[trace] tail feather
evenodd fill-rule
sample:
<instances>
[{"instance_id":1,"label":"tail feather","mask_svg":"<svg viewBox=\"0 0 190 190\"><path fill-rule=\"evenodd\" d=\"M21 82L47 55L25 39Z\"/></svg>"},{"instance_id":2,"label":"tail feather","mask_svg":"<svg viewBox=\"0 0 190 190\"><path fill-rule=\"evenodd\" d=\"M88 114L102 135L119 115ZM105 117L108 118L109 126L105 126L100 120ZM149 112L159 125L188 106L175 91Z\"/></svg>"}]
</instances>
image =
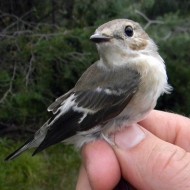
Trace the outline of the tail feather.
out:
<instances>
[{"instance_id":1,"label":"tail feather","mask_svg":"<svg viewBox=\"0 0 190 190\"><path fill-rule=\"evenodd\" d=\"M36 154L53 145L63 141L68 138L76 134L76 129L80 128L79 127L78 121L79 121L83 114L81 113L76 113L72 110L70 110L70 111L66 113L61 117L60 117L53 123L53 127L48 130L46 135L42 142L41 142L32 155L33 156Z\"/></svg>"},{"instance_id":2,"label":"tail feather","mask_svg":"<svg viewBox=\"0 0 190 190\"><path fill-rule=\"evenodd\" d=\"M30 146L29 145L33 138L31 138L27 141L25 141L27 142L15 151L5 158L5 161L13 160L14 159L24 152L30 148Z\"/></svg>"},{"instance_id":3,"label":"tail feather","mask_svg":"<svg viewBox=\"0 0 190 190\"><path fill-rule=\"evenodd\" d=\"M5 161L13 160L14 159L20 155L27 150L35 147L38 147L44 139L46 135L48 128L48 120L34 135L34 136L27 140L24 145L23 145L15 151L5 158Z\"/></svg>"}]
</instances>

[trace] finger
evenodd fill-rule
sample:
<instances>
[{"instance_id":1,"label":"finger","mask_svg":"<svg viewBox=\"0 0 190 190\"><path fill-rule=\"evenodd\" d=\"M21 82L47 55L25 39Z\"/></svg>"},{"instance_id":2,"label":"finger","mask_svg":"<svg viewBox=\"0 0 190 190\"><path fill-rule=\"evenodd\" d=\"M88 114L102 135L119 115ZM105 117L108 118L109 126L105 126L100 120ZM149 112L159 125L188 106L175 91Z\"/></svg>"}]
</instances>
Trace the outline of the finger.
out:
<instances>
[{"instance_id":1,"label":"finger","mask_svg":"<svg viewBox=\"0 0 190 190\"><path fill-rule=\"evenodd\" d=\"M166 141L179 146L187 151L190 151L190 145L189 147L190 141L190 119L186 117L176 114L161 111L153 110L146 118L146 119L140 122L139 123L139 124L158 137Z\"/></svg>"},{"instance_id":2,"label":"finger","mask_svg":"<svg viewBox=\"0 0 190 190\"><path fill-rule=\"evenodd\" d=\"M98 141L91 143L84 146L82 151L83 161L84 159L84 164L88 177L90 185L91 186L93 190L108 190L112 189L117 185L119 181L121 176L120 171L120 167L118 163L117 159L113 150L105 141Z\"/></svg>"},{"instance_id":3,"label":"finger","mask_svg":"<svg viewBox=\"0 0 190 190\"><path fill-rule=\"evenodd\" d=\"M164 141L158 138L149 132L145 129L137 125L132 126L134 127L128 127L121 131L116 133L114 138L116 144L113 148L120 164L122 176L134 186L138 189L146 190L149 189L160 190L160 189L164 190L173 189L171 190L184 189L190 189L190 185L189 181L190 177L190 154L181 148L177 146Z\"/></svg>"},{"instance_id":4,"label":"finger","mask_svg":"<svg viewBox=\"0 0 190 190\"><path fill-rule=\"evenodd\" d=\"M77 181L76 190L83 190L81 189L88 190L92 190L91 186L90 185L86 171L83 165L82 165L80 169L79 176Z\"/></svg>"}]
</instances>

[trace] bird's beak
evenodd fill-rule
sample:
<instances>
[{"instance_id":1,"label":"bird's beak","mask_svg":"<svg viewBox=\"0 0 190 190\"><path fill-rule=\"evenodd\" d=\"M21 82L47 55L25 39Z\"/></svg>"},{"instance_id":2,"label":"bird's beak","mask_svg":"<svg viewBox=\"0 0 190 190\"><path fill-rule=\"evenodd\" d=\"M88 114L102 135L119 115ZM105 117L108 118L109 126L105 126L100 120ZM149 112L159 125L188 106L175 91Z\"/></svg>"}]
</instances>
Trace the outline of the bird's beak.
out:
<instances>
[{"instance_id":1,"label":"bird's beak","mask_svg":"<svg viewBox=\"0 0 190 190\"><path fill-rule=\"evenodd\" d=\"M107 42L112 38L110 36L106 36L98 33L96 33L94 34L90 37L90 40L96 43Z\"/></svg>"}]
</instances>

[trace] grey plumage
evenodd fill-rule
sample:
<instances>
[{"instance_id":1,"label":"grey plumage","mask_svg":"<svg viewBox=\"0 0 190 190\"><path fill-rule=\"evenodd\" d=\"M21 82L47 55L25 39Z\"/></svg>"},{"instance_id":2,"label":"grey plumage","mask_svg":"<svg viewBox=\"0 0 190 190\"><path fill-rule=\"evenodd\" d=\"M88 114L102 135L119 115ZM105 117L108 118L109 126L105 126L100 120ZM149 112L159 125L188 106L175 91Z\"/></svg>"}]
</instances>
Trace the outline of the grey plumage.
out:
<instances>
[{"instance_id":1,"label":"grey plumage","mask_svg":"<svg viewBox=\"0 0 190 190\"><path fill-rule=\"evenodd\" d=\"M38 147L33 155L41 151L51 145L55 144L68 138L74 135L79 132L85 131L99 124L104 123L104 124L111 118L119 114L127 104L135 93L138 87L140 76L138 73L127 68L123 69L123 67L120 72L109 70L109 74L104 75L108 71L103 70L98 67L98 63L94 63L82 76L77 83L75 87L67 93L59 98L47 108L54 114L46 123L40 130L35 133L34 137L29 139L25 144L25 145L9 156L8 156L6 160L12 159L16 157L26 149L36 147ZM73 94L74 100L76 103L64 112L60 114L60 110L69 97L71 97ZM84 116L86 110L90 111L80 123L80 119ZM76 105L83 109L76 111L73 110ZM123 75L122 81L117 79L120 77L117 75ZM92 80L88 80L89 75L95 78ZM110 83L110 78L116 79ZM39 136L40 133L43 133L43 135ZM18 154L19 150L21 152Z\"/></svg>"},{"instance_id":2,"label":"grey plumage","mask_svg":"<svg viewBox=\"0 0 190 190\"><path fill-rule=\"evenodd\" d=\"M20 148L6 158L6 160L14 159L27 149L37 147L33 154L34 155L39 152L52 145L62 141L74 144L80 148L82 145L98 138L104 138L108 140L109 133L114 131L121 127L123 122L129 125L142 119L156 104L157 99L161 94L170 90L167 80L167 76L165 70L165 66L162 59L157 52L157 47L140 26L138 23L125 19L110 21L97 29L95 34L91 36L91 40L97 43L97 48L100 55L100 60L90 66L84 73L73 88L65 94L57 99L48 107L48 111L52 112L52 117ZM126 36L125 31L125 26L129 26L133 30L133 36Z\"/></svg>"}]
</instances>

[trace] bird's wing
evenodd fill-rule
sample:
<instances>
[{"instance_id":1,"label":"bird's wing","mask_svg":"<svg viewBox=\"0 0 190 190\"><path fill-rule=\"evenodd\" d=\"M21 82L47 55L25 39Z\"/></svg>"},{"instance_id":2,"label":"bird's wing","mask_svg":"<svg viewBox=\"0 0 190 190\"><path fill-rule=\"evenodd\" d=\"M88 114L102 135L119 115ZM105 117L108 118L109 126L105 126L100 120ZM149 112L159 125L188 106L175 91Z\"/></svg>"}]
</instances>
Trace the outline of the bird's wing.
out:
<instances>
[{"instance_id":1,"label":"bird's wing","mask_svg":"<svg viewBox=\"0 0 190 190\"><path fill-rule=\"evenodd\" d=\"M15 158L28 149L33 147L37 147L33 155L52 145L64 140L74 135L78 132L85 131L97 125L102 123L106 123L109 119L114 117L118 115L127 105L138 89L140 82L140 75L136 71L130 70L127 68L121 68L121 70L117 71L110 70L110 71L105 70L98 67L97 64L93 64L81 77L73 89L72 89L67 93L60 97L52 104L48 107L48 111L52 111L53 115L25 144L7 157L6 160L10 160Z\"/></svg>"},{"instance_id":2,"label":"bird's wing","mask_svg":"<svg viewBox=\"0 0 190 190\"><path fill-rule=\"evenodd\" d=\"M63 101L69 97L72 93L73 89L71 89L71 90L59 97L47 108L47 111L55 113L56 111L60 106Z\"/></svg>"},{"instance_id":3,"label":"bird's wing","mask_svg":"<svg viewBox=\"0 0 190 190\"><path fill-rule=\"evenodd\" d=\"M59 102L59 106L55 103L56 107L52 104L53 117L48 121L49 130L48 128L47 133L44 139L40 145L36 150L34 154L46 148L51 145L55 144L68 138L74 135L78 132L85 131L99 124L107 122L111 118L116 116L124 109L131 99L136 92L138 88L140 81L140 75L136 72L127 68L123 68L119 71L107 71L95 68L97 69L93 70L97 72L92 75L92 68L90 70L83 74L81 78L66 98ZM95 64L93 67L97 67ZM89 79L89 75L91 78Z\"/></svg>"}]
</instances>

